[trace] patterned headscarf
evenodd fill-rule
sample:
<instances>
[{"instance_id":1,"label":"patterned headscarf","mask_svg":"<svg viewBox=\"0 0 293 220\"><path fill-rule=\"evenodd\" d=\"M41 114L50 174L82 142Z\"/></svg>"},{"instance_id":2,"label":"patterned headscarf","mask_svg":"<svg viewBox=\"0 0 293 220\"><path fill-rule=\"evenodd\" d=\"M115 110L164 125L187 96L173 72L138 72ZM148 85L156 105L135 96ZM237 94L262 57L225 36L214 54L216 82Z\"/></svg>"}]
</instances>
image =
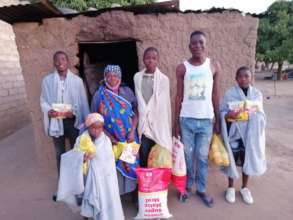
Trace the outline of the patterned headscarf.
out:
<instances>
[{"instance_id":1,"label":"patterned headscarf","mask_svg":"<svg viewBox=\"0 0 293 220\"><path fill-rule=\"evenodd\" d=\"M122 76L122 72L121 69L119 65L107 65L104 70L104 77L106 78L107 73L112 72L112 73L116 73L116 74L121 80Z\"/></svg>"},{"instance_id":2,"label":"patterned headscarf","mask_svg":"<svg viewBox=\"0 0 293 220\"><path fill-rule=\"evenodd\" d=\"M87 128L91 126L93 124L97 122L104 123L104 119L102 115L98 113L91 113L87 115L85 122L85 124Z\"/></svg>"}]
</instances>

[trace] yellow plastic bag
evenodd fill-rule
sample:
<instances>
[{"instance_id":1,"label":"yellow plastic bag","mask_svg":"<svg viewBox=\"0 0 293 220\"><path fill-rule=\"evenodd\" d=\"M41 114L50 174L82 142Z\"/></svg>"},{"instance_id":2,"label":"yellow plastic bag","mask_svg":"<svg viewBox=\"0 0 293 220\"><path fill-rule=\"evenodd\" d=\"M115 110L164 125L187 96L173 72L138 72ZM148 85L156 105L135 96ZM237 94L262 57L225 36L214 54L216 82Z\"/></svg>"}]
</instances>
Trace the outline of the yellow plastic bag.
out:
<instances>
[{"instance_id":1,"label":"yellow plastic bag","mask_svg":"<svg viewBox=\"0 0 293 220\"><path fill-rule=\"evenodd\" d=\"M148 161L148 168L172 168L172 157L171 152L170 152L165 148L162 147L158 145L154 145L156 146L153 146L149 154Z\"/></svg>"},{"instance_id":2,"label":"yellow plastic bag","mask_svg":"<svg viewBox=\"0 0 293 220\"><path fill-rule=\"evenodd\" d=\"M123 151L124 147L124 145L120 142L119 141L116 145L112 145L114 146L112 147L116 162L118 159L119 159Z\"/></svg>"},{"instance_id":3,"label":"yellow plastic bag","mask_svg":"<svg viewBox=\"0 0 293 220\"><path fill-rule=\"evenodd\" d=\"M83 134L82 136L81 134L79 145L75 150L86 153L91 154L95 154L96 152L96 148L93 142L88 134ZM88 164L89 163L85 162L83 164L83 174L86 174L88 170Z\"/></svg>"},{"instance_id":4,"label":"yellow plastic bag","mask_svg":"<svg viewBox=\"0 0 293 220\"><path fill-rule=\"evenodd\" d=\"M127 143L129 142L119 142L115 145L113 145L113 151L115 158L116 162L121 157L124 151L131 149L131 153L136 156L136 155L138 152L139 148L139 144L138 144L135 142Z\"/></svg>"},{"instance_id":5,"label":"yellow plastic bag","mask_svg":"<svg viewBox=\"0 0 293 220\"><path fill-rule=\"evenodd\" d=\"M209 160L215 163L216 165L221 166L229 166L230 162L229 161L228 154L226 150L223 142L221 137L219 135L215 134L214 134L212 138L212 141L209 153Z\"/></svg>"}]
</instances>

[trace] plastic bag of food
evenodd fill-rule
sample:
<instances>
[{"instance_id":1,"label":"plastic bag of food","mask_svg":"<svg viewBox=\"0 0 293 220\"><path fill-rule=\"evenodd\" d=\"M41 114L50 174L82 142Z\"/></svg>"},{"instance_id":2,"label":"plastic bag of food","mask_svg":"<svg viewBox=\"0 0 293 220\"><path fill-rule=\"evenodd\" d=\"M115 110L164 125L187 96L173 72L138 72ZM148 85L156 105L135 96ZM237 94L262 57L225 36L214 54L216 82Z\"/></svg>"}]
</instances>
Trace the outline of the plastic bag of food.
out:
<instances>
[{"instance_id":1,"label":"plastic bag of food","mask_svg":"<svg viewBox=\"0 0 293 220\"><path fill-rule=\"evenodd\" d=\"M180 140L177 138L173 137L173 141L172 158L172 181L176 189L181 193L185 193L186 191L186 180L187 182L186 173L186 165L184 153L184 147Z\"/></svg>"},{"instance_id":2,"label":"plastic bag of food","mask_svg":"<svg viewBox=\"0 0 293 220\"><path fill-rule=\"evenodd\" d=\"M245 109L249 112L256 112L260 111L261 107L261 102L257 101L245 100Z\"/></svg>"},{"instance_id":3,"label":"plastic bag of food","mask_svg":"<svg viewBox=\"0 0 293 220\"><path fill-rule=\"evenodd\" d=\"M81 135L80 139L79 144L75 150L81 152L83 152L89 154L94 154L96 153L96 149L95 145L91 139L91 137L89 136L90 135L85 133ZM88 162L84 162L83 165L83 174L86 174L88 170Z\"/></svg>"},{"instance_id":4,"label":"plastic bag of food","mask_svg":"<svg viewBox=\"0 0 293 220\"><path fill-rule=\"evenodd\" d=\"M148 159L148 168L171 168L172 166L172 158L171 151L170 153L167 149L156 144L157 145L153 146L149 154Z\"/></svg>"},{"instance_id":5,"label":"plastic bag of food","mask_svg":"<svg viewBox=\"0 0 293 220\"><path fill-rule=\"evenodd\" d=\"M128 163L134 164L136 160L137 155L139 150L140 145L135 142L130 143L125 142L120 144L123 144L123 150L119 158L119 160L121 160Z\"/></svg>"},{"instance_id":6,"label":"plastic bag of food","mask_svg":"<svg viewBox=\"0 0 293 220\"><path fill-rule=\"evenodd\" d=\"M249 119L249 112L247 111L241 111L237 116L237 118L233 119L235 118L227 118L228 123L229 122L240 121L248 121Z\"/></svg>"},{"instance_id":7,"label":"plastic bag of food","mask_svg":"<svg viewBox=\"0 0 293 220\"><path fill-rule=\"evenodd\" d=\"M209 156L209 160L215 163L216 165L221 166L229 166L230 162L229 161L228 154L226 150L223 142L221 137L219 135L215 134L214 134L212 138L211 147L210 146Z\"/></svg>"},{"instance_id":8,"label":"plastic bag of food","mask_svg":"<svg viewBox=\"0 0 293 220\"><path fill-rule=\"evenodd\" d=\"M57 112L62 113L69 112L67 111L72 111L72 106L71 104L57 103L52 103L52 109ZM64 119L64 116L59 116L56 118L60 119Z\"/></svg>"},{"instance_id":9,"label":"plastic bag of food","mask_svg":"<svg viewBox=\"0 0 293 220\"><path fill-rule=\"evenodd\" d=\"M118 142L117 144L112 147L116 162L119 159L123 160L123 161L131 163L131 162L134 163L135 159L135 157L137 154L139 150L139 144L138 144L135 142L127 143L129 142Z\"/></svg>"},{"instance_id":10,"label":"plastic bag of food","mask_svg":"<svg viewBox=\"0 0 293 220\"><path fill-rule=\"evenodd\" d=\"M137 155L139 150L139 146L140 145L135 142L130 143L126 142L118 142L118 143L115 148L113 146L113 150L117 161L116 164L117 170L124 176L131 179L136 179L136 174L135 170L139 165L139 160L137 159ZM116 149L116 153L115 155L115 151L114 149Z\"/></svg>"},{"instance_id":11,"label":"plastic bag of food","mask_svg":"<svg viewBox=\"0 0 293 220\"><path fill-rule=\"evenodd\" d=\"M123 150L123 146L122 145L114 144L116 145L112 145L114 146L112 147L115 159L117 161L121 155Z\"/></svg>"},{"instance_id":12,"label":"plastic bag of food","mask_svg":"<svg viewBox=\"0 0 293 220\"><path fill-rule=\"evenodd\" d=\"M167 201L168 187L170 181L171 175L171 168L137 168L136 172L138 179L138 190L139 210L137 215L134 219L154 219L169 218L173 216L169 212L167 205Z\"/></svg>"},{"instance_id":13,"label":"plastic bag of food","mask_svg":"<svg viewBox=\"0 0 293 220\"><path fill-rule=\"evenodd\" d=\"M233 118L227 118L228 123L229 122L240 121L247 121L249 118L249 111L247 110L247 106L246 101L231 101L233 102L229 102L228 105L229 110L237 112L239 112L239 113L235 119Z\"/></svg>"}]
</instances>

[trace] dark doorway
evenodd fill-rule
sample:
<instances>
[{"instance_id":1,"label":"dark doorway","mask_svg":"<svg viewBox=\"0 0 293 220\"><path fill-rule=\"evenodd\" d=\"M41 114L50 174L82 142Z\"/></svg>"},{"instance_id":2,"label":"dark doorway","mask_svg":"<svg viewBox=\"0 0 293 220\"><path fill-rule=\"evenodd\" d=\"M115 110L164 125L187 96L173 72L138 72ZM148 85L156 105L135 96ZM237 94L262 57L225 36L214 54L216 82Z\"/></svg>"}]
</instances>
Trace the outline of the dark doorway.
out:
<instances>
[{"instance_id":1,"label":"dark doorway","mask_svg":"<svg viewBox=\"0 0 293 220\"><path fill-rule=\"evenodd\" d=\"M118 41L116 42L94 42L80 43L79 46L80 68L81 77L82 77L86 84L90 100L97 88L100 82L103 78L103 71L106 65L111 64L119 65L122 70L122 81L127 85L133 89L134 87L133 76L138 70L138 60L136 46L136 41Z\"/></svg>"}]
</instances>

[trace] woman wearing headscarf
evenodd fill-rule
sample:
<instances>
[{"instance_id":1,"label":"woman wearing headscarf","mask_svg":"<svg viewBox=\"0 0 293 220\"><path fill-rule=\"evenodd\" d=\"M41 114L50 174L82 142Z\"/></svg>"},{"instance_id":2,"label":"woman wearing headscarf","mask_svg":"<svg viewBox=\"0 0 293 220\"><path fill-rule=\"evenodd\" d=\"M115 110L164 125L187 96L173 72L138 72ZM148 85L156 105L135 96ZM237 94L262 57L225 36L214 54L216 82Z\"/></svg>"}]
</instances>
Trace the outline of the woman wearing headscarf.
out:
<instances>
[{"instance_id":1,"label":"woman wearing headscarf","mask_svg":"<svg viewBox=\"0 0 293 220\"><path fill-rule=\"evenodd\" d=\"M105 121L104 126L104 131L111 140L112 144L116 144L118 142L132 142L134 141L138 143L138 136L136 130L138 121L137 106L137 101L133 92L129 87L122 83L122 72L120 66L116 65L107 65L104 71L104 80L102 84L94 94L91 105L91 112L98 112L103 116ZM119 185L119 190L121 195L134 191L136 188L136 179L134 169L138 165L138 161L133 165L128 164L119 160L118 159L116 165L119 172L117 172Z\"/></svg>"}]
</instances>

